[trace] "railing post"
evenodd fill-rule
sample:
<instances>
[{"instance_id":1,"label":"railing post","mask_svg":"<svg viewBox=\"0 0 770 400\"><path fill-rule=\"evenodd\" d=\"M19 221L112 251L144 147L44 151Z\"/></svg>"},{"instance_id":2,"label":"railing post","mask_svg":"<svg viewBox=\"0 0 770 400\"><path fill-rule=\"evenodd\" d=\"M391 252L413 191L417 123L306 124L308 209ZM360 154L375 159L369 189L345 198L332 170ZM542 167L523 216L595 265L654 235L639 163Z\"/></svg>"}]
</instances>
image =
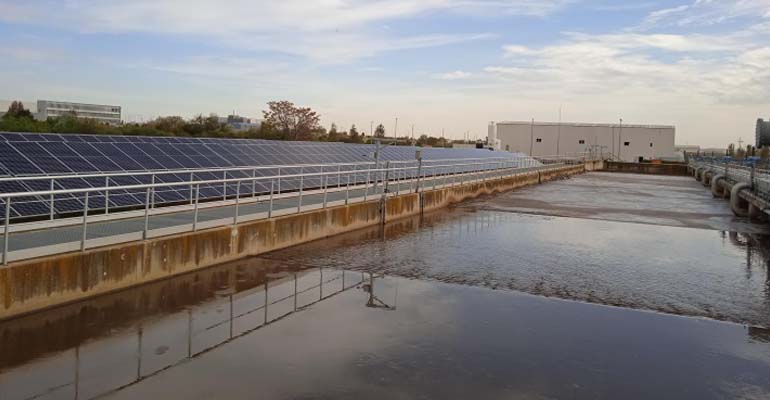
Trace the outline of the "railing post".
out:
<instances>
[{"instance_id":1,"label":"railing post","mask_svg":"<svg viewBox=\"0 0 770 400\"><path fill-rule=\"evenodd\" d=\"M49 202L50 200L50 220L52 221L54 220L55 208L54 209L55 195L51 192ZM50 182L50 190L53 191L55 190L55 180L52 178Z\"/></svg>"},{"instance_id":2,"label":"railing post","mask_svg":"<svg viewBox=\"0 0 770 400\"><path fill-rule=\"evenodd\" d=\"M268 218L272 218L273 205L274 189L275 181L274 177L271 181L269 199Z\"/></svg>"},{"instance_id":3,"label":"railing post","mask_svg":"<svg viewBox=\"0 0 770 400\"><path fill-rule=\"evenodd\" d=\"M151 208L154 208L155 199L154 186L154 185L156 181L156 175L154 172L151 176L151 181L152 189L151 204Z\"/></svg>"},{"instance_id":4,"label":"railing post","mask_svg":"<svg viewBox=\"0 0 770 400\"><path fill-rule=\"evenodd\" d=\"M193 231L197 231L198 218L199 206L199 199L200 183L199 183L195 185L194 207L193 229Z\"/></svg>"},{"instance_id":5,"label":"railing post","mask_svg":"<svg viewBox=\"0 0 770 400\"><path fill-rule=\"evenodd\" d=\"M5 203L4 224L4 241L3 260L3 264L7 266L8 260L9 242L10 236L9 231L10 223L11 197L7 197L5 200L6 204Z\"/></svg>"},{"instance_id":6,"label":"railing post","mask_svg":"<svg viewBox=\"0 0 770 400\"><path fill-rule=\"evenodd\" d=\"M256 184L256 168L252 170L252 196L254 199L257 195Z\"/></svg>"},{"instance_id":7,"label":"railing post","mask_svg":"<svg viewBox=\"0 0 770 400\"><path fill-rule=\"evenodd\" d=\"M235 205L234 209L235 209L233 221L234 226L238 223L239 205L240 200L239 199L239 198L241 183L240 179L237 183L236 188L236 196Z\"/></svg>"},{"instance_id":8,"label":"railing post","mask_svg":"<svg viewBox=\"0 0 770 400\"><path fill-rule=\"evenodd\" d=\"M324 180L323 189L324 187L323 198L323 208L326 208L327 206L327 202L328 182L328 175L324 175L323 180Z\"/></svg>"},{"instance_id":9,"label":"railing post","mask_svg":"<svg viewBox=\"0 0 770 400\"><path fill-rule=\"evenodd\" d=\"M337 188L340 188L341 186L341 165L338 165L337 178Z\"/></svg>"},{"instance_id":10,"label":"railing post","mask_svg":"<svg viewBox=\"0 0 770 400\"><path fill-rule=\"evenodd\" d=\"M142 236L143 240L146 240L148 236L149 220L149 211L150 207L149 206L150 194L152 190L153 194L153 199L154 197L154 192L152 187L148 187L146 193L145 211L144 216L144 225L143 234Z\"/></svg>"},{"instance_id":11,"label":"railing post","mask_svg":"<svg viewBox=\"0 0 770 400\"><path fill-rule=\"evenodd\" d=\"M370 170L369 168L367 169L366 180L364 186L365 191L364 192L364 201L367 201L368 194L368 190L370 177Z\"/></svg>"},{"instance_id":12,"label":"railing post","mask_svg":"<svg viewBox=\"0 0 770 400\"><path fill-rule=\"evenodd\" d=\"M281 168L279 167L277 171L278 180L277 189L277 193L280 194L281 192Z\"/></svg>"},{"instance_id":13,"label":"railing post","mask_svg":"<svg viewBox=\"0 0 770 400\"><path fill-rule=\"evenodd\" d=\"M227 171L224 171L223 176L223 201L226 201L227 197Z\"/></svg>"},{"instance_id":14,"label":"railing post","mask_svg":"<svg viewBox=\"0 0 770 400\"><path fill-rule=\"evenodd\" d=\"M304 175L300 175L300 180L299 191L298 200L297 213L301 212L302 201L303 189L304 179Z\"/></svg>"},{"instance_id":15,"label":"railing post","mask_svg":"<svg viewBox=\"0 0 770 400\"><path fill-rule=\"evenodd\" d=\"M194 184L193 186L194 178L194 174L192 171L190 174L190 203L191 205L194 204Z\"/></svg>"},{"instance_id":16,"label":"railing post","mask_svg":"<svg viewBox=\"0 0 770 400\"><path fill-rule=\"evenodd\" d=\"M416 186L415 193L419 193L420 191L422 167L422 157L418 157L418 163L416 181Z\"/></svg>"},{"instance_id":17,"label":"railing post","mask_svg":"<svg viewBox=\"0 0 770 400\"><path fill-rule=\"evenodd\" d=\"M345 199L345 204L346 206L349 202L349 198L350 182L350 173L348 173L347 178L346 192Z\"/></svg>"},{"instance_id":18,"label":"railing post","mask_svg":"<svg viewBox=\"0 0 770 400\"><path fill-rule=\"evenodd\" d=\"M87 237L87 220L88 210L89 196L89 192L85 192L84 205L84 211L82 227L81 247L81 251L84 251L86 246L85 244Z\"/></svg>"},{"instance_id":19,"label":"railing post","mask_svg":"<svg viewBox=\"0 0 770 400\"><path fill-rule=\"evenodd\" d=\"M109 214L109 176L108 176L106 177L105 178L105 214Z\"/></svg>"}]
</instances>

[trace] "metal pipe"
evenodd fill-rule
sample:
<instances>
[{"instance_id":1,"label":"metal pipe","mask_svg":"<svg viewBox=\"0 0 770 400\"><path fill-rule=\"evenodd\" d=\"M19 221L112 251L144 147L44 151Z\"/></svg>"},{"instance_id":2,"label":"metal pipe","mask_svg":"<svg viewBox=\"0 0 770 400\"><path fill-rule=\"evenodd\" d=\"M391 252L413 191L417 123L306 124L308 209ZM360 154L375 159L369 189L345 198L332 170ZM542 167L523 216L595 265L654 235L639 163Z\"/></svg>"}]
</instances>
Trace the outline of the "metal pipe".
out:
<instances>
[{"instance_id":1,"label":"metal pipe","mask_svg":"<svg viewBox=\"0 0 770 400\"><path fill-rule=\"evenodd\" d=\"M270 193L269 197L269 201L268 218L271 218L272 216L273 205L274 189L275 179L271 179Z\"/></svg>"},{"instance_id":2,"label":"metal pipe","mask_svg":"<svg viewBox=\"0 0 770 400\"><path fill-rule=\"evenodd\" d=\"M240 197L240 193L241 181L238 181L236 191L236 198L235 205L234 210L235 208L233 223L235 226L238 222L239 207Z\"/></svg>"}]
</instances>

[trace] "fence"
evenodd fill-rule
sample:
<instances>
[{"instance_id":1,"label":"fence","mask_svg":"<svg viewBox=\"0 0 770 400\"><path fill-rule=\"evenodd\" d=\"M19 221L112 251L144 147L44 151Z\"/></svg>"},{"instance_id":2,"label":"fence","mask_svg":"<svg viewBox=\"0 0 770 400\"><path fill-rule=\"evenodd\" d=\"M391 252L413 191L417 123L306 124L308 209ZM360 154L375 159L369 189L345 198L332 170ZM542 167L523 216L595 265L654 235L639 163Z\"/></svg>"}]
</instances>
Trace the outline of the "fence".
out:
<instances>
[{"instance_id":1,"label":"fence","mask_svg":"<svg viewBox=\"0 0 770 400\"><path fill-rule=\"evenodd\" d=\"M304 172L305 166L294 166L281 168L300 168L299 173L232 178L225 175L216 179L50 190L0 194L4 209L3 243L2 262L6 264L11 261L77 250L83 251L87 248L144 239L155 236L191 231L281 215L401 194L489 180L528 171L564 165L564 162L544 165L529 158L478 160L444 163L437 160L428 162L387 162L379 168L366 164L369 168L361 169L356 166L345 169L341 166L332 171L318 172ZM32 197L49 199L52 209L62 196L77 196L83 199L79 216L26 223L11 223L11 209L17 200ZM142 203L133 209L114 213L107 209L92 209L90 202L96 196L110 197L112 193L141 193ZM189 193L190 200L180 204L157 207L156 195L159 189ZM203 190L219 186L225 194L218 198L202 197ZM324 165L319 168L334 169L334 166ZM50 177L46 179L67 179L60 177Z\"/></svg>"}]
</instances>

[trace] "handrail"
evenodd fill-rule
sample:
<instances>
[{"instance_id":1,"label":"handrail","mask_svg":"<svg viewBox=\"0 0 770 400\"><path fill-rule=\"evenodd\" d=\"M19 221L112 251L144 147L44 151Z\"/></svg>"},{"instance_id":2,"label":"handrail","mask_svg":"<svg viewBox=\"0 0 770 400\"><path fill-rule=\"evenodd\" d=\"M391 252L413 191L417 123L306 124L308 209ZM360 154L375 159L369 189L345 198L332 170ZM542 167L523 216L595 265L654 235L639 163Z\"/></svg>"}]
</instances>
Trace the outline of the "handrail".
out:
<instances>
[{"instance_id":1,"label":"handrail","mask_svg":"<svg viewBox=\"0 0 770 400\"><path fill-rule=\"evenodd\" d=\"M333 167L350 166L375 165L376 161L361 161L363 162L345 163L307 164L278 165L227 167L199 168L189 168L161 170L122 171L90 173L86 174L77 174L13 176L0 177L0 182L44 180L49 181L52 179L56 180L110 177L129 176L143 176L199 173L239 171L246 171L285 168L304 168ZM514 160L524 158L494 157L488 158L471 158L449 159L423 160L423 163L430 162L461 161L476 160ZM418 160L380 160L381 164L385 162L398 163L414 163Z\"/></svg>"},{"instance_id":2,"label":"handrail","mask_svg":"<svg viewBox=\"0 0 770 400\"><path fill-rule=\"evenodd\" d=\"M318 172L280 175L247 177L243 178L228 178L204 180L196 180L175 182L109 186L71 189L61 189L36 191L0 193L0 199L19 197L27 197L69 194L92 192L143 189L162 187L221 184L234 183L248 181L267 181L275 179L292 179L308 177L347 175L355 174L397 171L416 170L420 168L419 166L410 166L408 167L400 167L357 170ZM451 167L455 167L489 165L493 166L500 163L491 162L489 163L475 163L432 165L423 165L422 168L435 169ZM492 168L492 170L505 169L505 167L501 168Z\"/></svg>"}]
</instances>

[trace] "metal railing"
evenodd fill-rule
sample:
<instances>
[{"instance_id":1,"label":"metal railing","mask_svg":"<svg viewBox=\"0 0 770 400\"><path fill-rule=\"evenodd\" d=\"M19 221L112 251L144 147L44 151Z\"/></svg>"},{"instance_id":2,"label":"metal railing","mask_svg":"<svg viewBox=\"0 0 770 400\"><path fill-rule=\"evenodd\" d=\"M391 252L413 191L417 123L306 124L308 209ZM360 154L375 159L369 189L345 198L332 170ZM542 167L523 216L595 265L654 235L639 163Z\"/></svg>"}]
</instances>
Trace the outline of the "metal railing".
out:
<instances>
[{"instance_id":1,"label":"metal railing","mask_svg":"<svg viewBox=\"0 0 770 400\"><path fill-rule=\"evenodd\" d=\"M746 183L750 185L750 189L754 195L766 200L770 200L770 170L758 167L754 164L747 165L737 162L706 158L695 158L688 161L689 166L694 169L703 168L715 174L723 175L728 182L733 183Z\"/></svg>"},{"instance_id":2,"label":"metal railing","mask_svg":"<svg viewBox=\"0 0 770 400\"><path fill-rule=\"evenodd\" d=\"M62 214L68 214L74 211L69 207L62 211L57 209L56 203L62 204L74 201L83 201L83 197L73 196L74 192L63 191L87 188L105 188L105 192L98 195L103 198L103 211L108 214L112 209L120 209L140 205L141 201L125 204L111 204L110 191L115 195L112 200L122 195L130 197L137 194L132 192L126 193L124 187L136 184L150 184L163 183L160 188L173 186L166 183L186 182L190 184L200 180L210 180L214 177L225 179L250 177L254 178L269 175L294 175L309 172L336 172L336 178L332 177L331 182L337 185L341 182L342 174L348 171L364 171L379 167L387 161L369 161L352 163L283 165L213 168L116 172L13 177L0 177L0 184L7 188L30 188L30 190L18 190L27 194L24 199L17 200L16 205L24 204L27 208L36 205L40 206L45 204L46 211L16 216L11 215L11 219L33 217L46 218L53 220ZM510 161L515 159L499 157L490 158L440 159L422 161L423 165ZM225 200L230 196L225 185L212 189ZM159 199L153 198L153 207L171 202L163 201L162 190L156 192L162 195ZM393 165L416 165L417 161L389 161ZM186 201L192 202L192 191L185 193ZM47 189L45 198L41 198L42 187ZM297 190L295 182L290 182L289 188ZM524 164L528 159L520 158L518 162ZM252 186L253 191L257 192L257 186ZM282 186L279 179L279 192ZM262 186L263 192L268 189ZM38 211L44 207L37 207Z\"/></svg>"},{"instance_id":3,"label":"metal railing","mask_svg":"<svg viewBox=\"0 0 770 400\"><path fill-rule=\"evenodd\" d=\"M340 204L347 204L409 193L501 178L528 171L554 168L565 163L544 165L530 158L445 163L438 162L385 162L383 167L377 168L312 172L233 178L203 179L180 182L170 182L71 189L60 189L0 194L4 219L2 238L3 242L2 263L7 264L11 259L11 243L16 242L26 253L16 256L14 260L40 256L47 251L34 251L43 247L51 254L141 239L175 233L231 224L235 225L242 221L265 218ZM48 198L53 203L62 195L83 196L83 207L80 216L28 223L11 223L11 209L16 199L34 197ZM140 209L110 213L92 209L89 204L91 198L119 191L142 193L143 201ZM155 193L160 187L187 191L191 194L189 203L170 207L156 207ZM201 198L201 189L212 186L233 187L233 194L216 200ZM91 225L97 225L101 234L89 237ZM156 227L150 226L153 218L157 219ZM202 213L207 213L206 218L201 218ZM133 230L126 227L132 224Z\"/></svg>"}]
</instances>

